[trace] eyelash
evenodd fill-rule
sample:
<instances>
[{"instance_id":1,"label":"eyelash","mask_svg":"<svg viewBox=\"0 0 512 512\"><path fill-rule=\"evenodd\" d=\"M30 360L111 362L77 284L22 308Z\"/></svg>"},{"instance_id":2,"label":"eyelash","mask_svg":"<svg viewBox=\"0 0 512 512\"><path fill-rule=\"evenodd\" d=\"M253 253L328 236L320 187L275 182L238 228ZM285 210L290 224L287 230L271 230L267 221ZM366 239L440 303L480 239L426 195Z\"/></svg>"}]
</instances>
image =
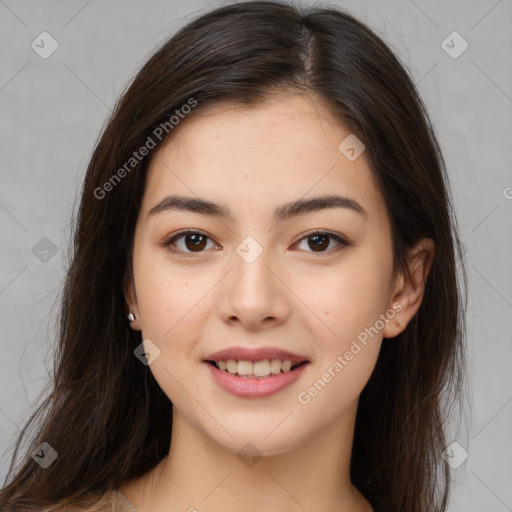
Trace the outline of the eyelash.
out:
<instances>
[{"instance_id":1,"label":"eyelash","mask_svg":"<svg viewBox=\"0 0 512 512\"><path fill-rule=\"evenodd\" d=\"M200 254L206 251L190 252L186 252L173 249L172 246L177 240L187 235L191 235L196 234L207 238L208 239L213 241L214 240L204 233L200 231L188 229L189 230L184 230L173 235L162 243L161 245L168 248L173 253L192 257L196 254ZM338 250L342 250L343 248L351 246L351 244L341 237L333 232L320 230L305 233L294 245L298 244L306 239L316 235L325 235L337 241L342 246L337 249L316 253L312 251L305 251L310 252L316 256L328 255Z\"/></svg>"}]
</instances>

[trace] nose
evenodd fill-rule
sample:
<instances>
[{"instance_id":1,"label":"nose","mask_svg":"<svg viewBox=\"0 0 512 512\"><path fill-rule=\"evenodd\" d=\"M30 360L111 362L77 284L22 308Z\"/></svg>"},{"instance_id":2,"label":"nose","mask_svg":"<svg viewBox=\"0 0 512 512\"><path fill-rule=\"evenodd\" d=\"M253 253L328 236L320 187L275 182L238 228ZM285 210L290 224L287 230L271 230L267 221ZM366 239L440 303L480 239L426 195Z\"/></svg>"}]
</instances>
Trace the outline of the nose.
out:
<instances>
[{"instance_id":1,"label":"nose","mask_svg":"<svg viewBox=\"0 0 512 512\"><path fill-rule=\"evenodd\" d=\"M217 311L225 323L234 325L239 324L250 330L266 329L285 323L291 313L290 292L285 283L283 272L270 267L277 267L262 255L251 263L247 262L236 253L233 260L234 266L222 283L222 287L217 307Z\"/></svg>"}]
</instances>

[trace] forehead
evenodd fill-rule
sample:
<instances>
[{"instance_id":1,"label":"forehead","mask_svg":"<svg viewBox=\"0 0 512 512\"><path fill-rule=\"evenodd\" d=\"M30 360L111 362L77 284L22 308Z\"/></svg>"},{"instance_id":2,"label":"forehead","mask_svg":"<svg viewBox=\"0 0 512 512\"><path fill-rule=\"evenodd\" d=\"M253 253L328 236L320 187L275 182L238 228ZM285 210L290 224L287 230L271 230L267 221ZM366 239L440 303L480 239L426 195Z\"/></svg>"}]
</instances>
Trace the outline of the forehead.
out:
<instances>
[{"instance_id":1,"label":"forehead","mask_svg":"<svg viewBox=\"0 0 512 512\"><path fill-rule=\"evenodd\" d=\"M368 212L369 220L377 225L387 220L385 205L363 152L358 158L350 161L338 147L351 133L349 129L335 119L324 102L316 96L292 95L273 95L263 103L249 108L225 103L201 110L200 103L196 115L184 119L166 143L156 151L149 166L141 213L146 213L166 195L175 194L194 196L228 205L234 216L247 212L259 215L270 213L281 204L310 196L337 194L354 199Z\"/></svg>"}]
</instances>

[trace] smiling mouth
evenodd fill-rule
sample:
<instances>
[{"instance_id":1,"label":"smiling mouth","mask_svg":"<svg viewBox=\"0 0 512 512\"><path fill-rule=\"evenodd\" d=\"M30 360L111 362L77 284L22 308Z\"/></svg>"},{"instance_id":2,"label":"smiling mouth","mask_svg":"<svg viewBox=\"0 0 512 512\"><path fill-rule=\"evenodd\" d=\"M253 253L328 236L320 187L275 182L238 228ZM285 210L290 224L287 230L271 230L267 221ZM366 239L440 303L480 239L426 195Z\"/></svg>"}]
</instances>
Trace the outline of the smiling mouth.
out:
<instances>
[{"instance_id":1,"label":"smiling mouth","mask_svg":"<svg viewBox=\"0 0 512 512\"><path fill-rule=\"evenodd\" d=\"M210 360L206 362L219 370L234 376L250 379L260 379L271 378L283 373L287 373L292 372L301 366L309 363L309 361L293 362L291 360L269 359L254 362L245 360L236 360L231 359L227 360L214 361Z\"/></svg>"}]
</instances>

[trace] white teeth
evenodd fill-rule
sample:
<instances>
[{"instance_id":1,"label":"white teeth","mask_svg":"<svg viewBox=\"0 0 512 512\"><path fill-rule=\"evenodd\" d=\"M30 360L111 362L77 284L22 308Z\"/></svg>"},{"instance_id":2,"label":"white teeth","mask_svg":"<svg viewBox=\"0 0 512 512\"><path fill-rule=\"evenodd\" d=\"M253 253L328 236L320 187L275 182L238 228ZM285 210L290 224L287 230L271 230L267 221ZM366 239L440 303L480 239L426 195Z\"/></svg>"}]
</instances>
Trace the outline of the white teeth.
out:
<instances>
[{"instance_id":1,"label":"white teeth","mask_svg":"<svg viewBox=\"0 0 512 512\"><path fill-rule=\"evenodd\" d=\"M262 377L270 375L270 364L268 360L263 360L265 361L259 361L254 363L253 366L253 371L254 375Z\"/></svg>"},{"instance_id":2,"label":"white teeth","mask_svg":"<svg viewBox=\"0 0 512 512\"><path fill-rule=\"evenodd\" d=\"M283 361L281 368L283 372L287 372L290 371L291 367L292 364L290 360L285 360L287 361Z\"/></svg>"},{"instance_id":3,"label":"white teeth","mask_svg":"<svg viewBox=\"0 0 512 512\"><path fill-rule=\"evenodd\" d=\"M292 360L286 360L282 361L278 359L264 360L255 362L244 360L237 361L231 359L226 361L217 361L216 364L219 369L234 375L253 377L253 378L262 377L267 377L270 375L276 375L282 372L285 373L291 371L292 365Z\"/></svg>"},{"instance_id":4,"label":"white teeth","mask_svg":"<svg viewBox=\"0 0 512 512\"><path fill-rule=\"evenodd\" d=\"M245 375L249 375L253 374L254 366L253 362L247 361L238 361L238 373L240 376Z\"/></svg>"},{"instance_id":5,"label":"white teeth","mask_svg":"<svg viewBox=\"0 0 512 512\"><path fill-rule=\"evenodd\" d=\"M270 363L270 370L272 374L279 374L281 370L281 365L282 367L281 361L278 359L272 359Z\"/></svg>"},{"instance_id":6,"label":"white teeth","mask_svg":"<svg viewBox=\"0 0 512 512\"><path fill-rule=\"evenodd\" d=\"M234 360L227 360L226 363L227 367L227 371L232 374L238 373L237 372L238 363Z\"/></svg>"}]
</instances>

